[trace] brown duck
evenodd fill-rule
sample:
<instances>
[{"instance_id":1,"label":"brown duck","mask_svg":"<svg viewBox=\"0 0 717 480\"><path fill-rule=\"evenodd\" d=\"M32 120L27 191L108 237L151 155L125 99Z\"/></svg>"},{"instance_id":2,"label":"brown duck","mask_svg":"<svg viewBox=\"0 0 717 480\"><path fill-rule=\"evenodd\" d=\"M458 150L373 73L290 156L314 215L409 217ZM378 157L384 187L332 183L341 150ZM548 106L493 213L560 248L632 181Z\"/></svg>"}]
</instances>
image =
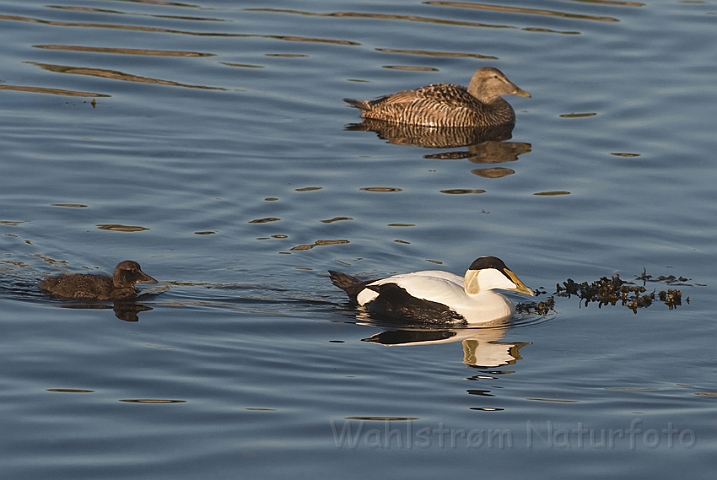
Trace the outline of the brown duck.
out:
<instances>
[{"instance_id":1,"label":"brown duck","mask_svg":"<svg viewBox=\"0 0 717 480\"><path fill-rule=\"evenodd\" d=\"M343 99L350 105L360 109L362 118L374 119L397 123L437 127L496 126L515 123L515 113L511 105L500 97L504 95L511 94L530 98L529 93L521 89L507 79L501 71L495 68L486 67L478 69L473 76L467 88L457 84L433 84L416 89L404 91L367 101Z\"/></svg>"},{"instance_id":2,"label":"brown duck","mask_svg":"<svg viewBox=\"0 0 717 480\"><path fill-rule=\"evenodd\" d=\"M46 278L39 283L40 288L56 296L66 298L78 298L104 300L114 300L132 297L137 294L136 283L158 283L155 279L143 272L137 262L126 260L118 264L114 271L112 276L97 274L75 274L52 276Z\"/></svg>"}]
</instances>

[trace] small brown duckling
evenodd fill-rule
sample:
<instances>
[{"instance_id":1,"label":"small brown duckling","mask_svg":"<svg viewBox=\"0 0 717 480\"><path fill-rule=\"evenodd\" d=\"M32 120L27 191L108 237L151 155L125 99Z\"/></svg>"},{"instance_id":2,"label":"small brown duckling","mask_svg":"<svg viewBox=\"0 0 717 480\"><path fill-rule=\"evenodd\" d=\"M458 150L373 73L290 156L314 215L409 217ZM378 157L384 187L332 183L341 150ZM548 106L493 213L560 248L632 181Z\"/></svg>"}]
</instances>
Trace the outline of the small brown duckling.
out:
<instances>
[{"instance_id":1,"label":"small brown duckling","mask_svg":"<svg viewBox=\"0 0 717 480\"><path fill-rule=\"evenodd\" d=\"M78 298L104 300L114 300L127 298L135 296L138 291L135 286L136 283L159 283L155 279L143 272L136 261L126 260L118 264L111 276L99 274L75 274L52 276L46 278L39 283L40 288L56 296L66 298Z\"/></svg>"},{"instance_id":2,"label":"small brown duckling","mask_svg":"<svg viewBox=\"0 0 717 480\"><path fill-rule=\"evenodd\" d=\"M483 127L515 124L515 112L508 102L502 99L502 95L512 94L524 97L530 97L529 93L516 86L499 69L488 67L477 69L467 87L454 84L434 84L381 97L375 100L367 101L344 99L346 103L361 110L361 118L381 120L389 122L436 127Z\"/></svg>"}]
</instances>

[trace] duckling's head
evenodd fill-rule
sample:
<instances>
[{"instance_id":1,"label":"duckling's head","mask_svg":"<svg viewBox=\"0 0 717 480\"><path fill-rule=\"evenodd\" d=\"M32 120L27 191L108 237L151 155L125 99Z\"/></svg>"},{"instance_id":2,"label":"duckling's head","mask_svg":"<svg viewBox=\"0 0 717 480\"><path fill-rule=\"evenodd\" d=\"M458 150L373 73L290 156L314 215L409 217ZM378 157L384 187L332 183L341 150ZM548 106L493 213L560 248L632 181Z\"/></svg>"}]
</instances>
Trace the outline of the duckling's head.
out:
<instances>
[{"instance_id":1,"label":"duckling's head","mask_svg":"<svg viewBox=\"0 0 717 480\"><path fill-rule=\"evenodd\" d=\"M158 283L157 280L146 274L142 271L140 265L134 261L126 260L118 264L113 273L112 279L114 287L121 288L134 286L137 283Z\"/></svg>"},{"instance_id":2,"label":"duckling's head","mask_svg":"<svg viewBox=\"0 0 717 480\"><path fill-rule=\"evenodd\" d=\"M523 283L505 264L502 260L496 257L488 256L476 259L471 265L467 271L464 278L464 287L467 294L474 295L484 291L495 289L509 290L533 296L532 290Z\"/></svg>"},{"instance_id":3,"label":"duckling's head","mask_svg":"<svg viewBox=\"0 0 717 480\"><path fill-rule=\"evenodd\" d=\"M485 67L477 70L472 77L468 87L468 92L475 97L484 102L488 103L503 95L511 94L526 97L532 97L529 93L521 89L510 81L500 70L490 67Z\"/></svg>"}]
</instances>

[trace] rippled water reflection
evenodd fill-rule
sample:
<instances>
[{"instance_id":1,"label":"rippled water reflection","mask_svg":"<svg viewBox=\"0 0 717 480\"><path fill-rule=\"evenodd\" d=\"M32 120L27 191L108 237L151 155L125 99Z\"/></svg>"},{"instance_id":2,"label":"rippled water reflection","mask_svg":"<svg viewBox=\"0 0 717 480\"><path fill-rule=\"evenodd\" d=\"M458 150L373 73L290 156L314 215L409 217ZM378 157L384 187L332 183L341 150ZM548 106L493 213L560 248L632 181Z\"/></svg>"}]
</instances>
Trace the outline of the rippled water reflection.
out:
<instances>
[{"instance_id":1,"label":"rippled water reflection","mask_svg":"<svg viewBox=\"0 0 717 480\"><path fill-rule=\"evenodd\" d=\"M9 0L1 3L0 142L0 276L2 471L4 478L291 478L391 476L399 479L465 475L547 477L711 478L716 466L713 287L717 206L713 160L715 5L709 2L556 1L542 4L417 1L369 2L88 1L58 4ZM437 267L460 274L471 260L485 253L502 257L544 299L569 277L579 283L618 273L630 281L642 273L689 278L676 310L658 301L637 310L557 297L553 313L517 315L509 324L482 329L418 329L362 318L327 278L330 267L368 278ZM369 98L441 81L462 84L481 66L497 66L534 98L508 97L518 120L511 131L417 129L363 123L341 98ZM108 271L125 258L136 260L162 284L146 287L136 301L118 304L65 301L43 296L36 284L47 273Z\"/></svg>"}]
</instances>

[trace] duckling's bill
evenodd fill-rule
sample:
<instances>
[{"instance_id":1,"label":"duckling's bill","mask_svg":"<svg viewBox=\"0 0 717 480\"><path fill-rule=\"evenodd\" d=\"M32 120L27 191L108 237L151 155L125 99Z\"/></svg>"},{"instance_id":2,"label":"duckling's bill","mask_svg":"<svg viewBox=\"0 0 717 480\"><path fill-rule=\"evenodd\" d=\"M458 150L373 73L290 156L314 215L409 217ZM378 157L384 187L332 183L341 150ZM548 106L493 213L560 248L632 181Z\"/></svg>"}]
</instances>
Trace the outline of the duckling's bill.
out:
<instances>
[{"instance_id":1,"label":"duckling's bill","mask_svg":"<svg viewBox=\"0 0 717 480\"><path fill-rule=\"evenodd\" d=\"M152 277L141 271L137 273L139 273L139 277L138 278L137 283L144 283L155 284L159 283L156 279Z\"/></svg>"}]
</instances>

